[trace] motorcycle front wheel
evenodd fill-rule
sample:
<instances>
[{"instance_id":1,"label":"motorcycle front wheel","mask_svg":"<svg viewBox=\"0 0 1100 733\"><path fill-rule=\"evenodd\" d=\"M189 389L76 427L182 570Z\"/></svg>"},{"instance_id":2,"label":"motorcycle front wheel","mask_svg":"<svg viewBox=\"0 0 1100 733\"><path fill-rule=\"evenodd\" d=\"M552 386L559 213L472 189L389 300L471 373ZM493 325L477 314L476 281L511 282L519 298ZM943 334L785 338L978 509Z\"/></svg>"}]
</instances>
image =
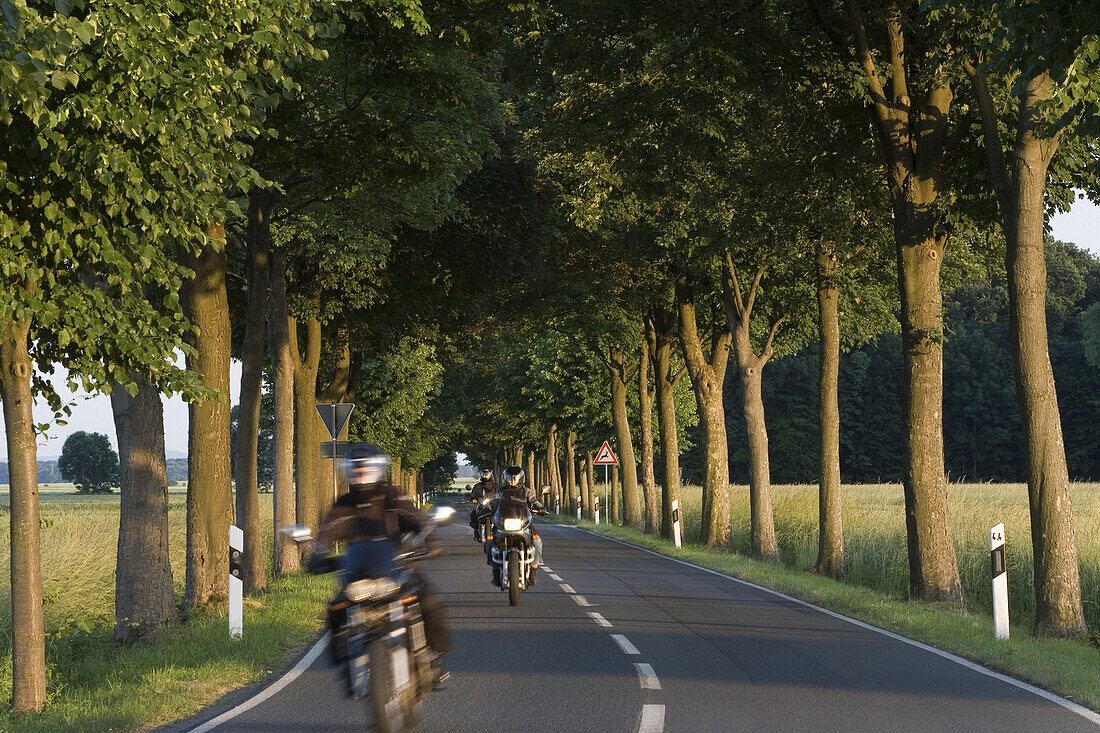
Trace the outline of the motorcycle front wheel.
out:
<instances>
[{"instance_id":1,"label":"motorcycle front wheel","mask_svg":"<svg viewBox=\"0 0 1100 733\"><path fill-rule=\"evenodd\" d=\"M400 705L395 693L393 675L391 668L389 645L384 638L376 638L369 642L368 649L370 672L370 705L373 713L376 729L381 733L395 733L402 728Z\"/></svg>"},{"instance_id":2,"label":"motorcycle front wheel","mask_svg":"<svg viewBox=\"0 0 1100 733\"><path fill-rule=\"evenodd\" d=\"M509 601L511 606L517 606L520 598L520 574L519 559L515 550L509 554L508 563Z\"/></svg>"}]
</instances>

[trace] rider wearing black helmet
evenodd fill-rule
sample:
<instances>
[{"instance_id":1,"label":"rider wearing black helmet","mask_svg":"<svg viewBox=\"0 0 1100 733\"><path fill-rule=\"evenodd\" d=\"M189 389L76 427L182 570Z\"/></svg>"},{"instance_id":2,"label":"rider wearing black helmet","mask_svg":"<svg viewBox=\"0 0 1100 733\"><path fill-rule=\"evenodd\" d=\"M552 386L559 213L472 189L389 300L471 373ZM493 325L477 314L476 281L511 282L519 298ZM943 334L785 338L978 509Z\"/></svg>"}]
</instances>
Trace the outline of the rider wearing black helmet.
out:
<instances>
[{"instance_id":1,"label":"rider wearing black helmet","mask_svg":"<svg viewBox=\"0 0 1100 733\"><path fill-rule=\"evenodd\" d=\"M499 496L498 488L493 476L491 469L485 468L480 471L480 481L472 486L471 493L471 500L480 506L484 498L491 501ZM478 507L475 506L470 515L470 524L474 531L476 541L482 541L481 534L481 527L477 518Z\"/></svg>"},{"instance_id":2,"label":"rider wearing black helmet","mask_svg":"<svg viewBox=\"0 0 1100 733\"><path fill-rule=\"evenodd\" d=\"M549 513L525 483L525 473L521 466L511 465L504 470L503 475L505 483L500 492L500 496L487 506L482 505L475 509L475 521L488 514L494 514L502 498L507 498L526 502L533 513L544 514ZM543 542L536 533L533 538L534 557L531 568L530 585L537 583L537 570L542 561ZM487 561L493 568L493 584L500 586L501 567L492 562L492 543L486 540L485 545Z\"/></svg>"},{"instance_id":3,"label":"rider wearing black helmet","mask_svg":"<svg viewBox=\"0 0 1100 733\"><path fill-rule=\"evenodd\" d=\"M396 569L395 558L403 533L420 533L428 519L411 501L396 488L385 481L390 465L390 458L371 443L350 445L340 465L349 483L349 491L334 503L323 520L308 565L321 568L337 541L347 541L347 549L343 557L342 582L346 583L362 576L379 577L392 574ZM451 642L439 599L429 584L425 582L419 596L427 643L438 654L437 679L442 679L442 656L451 650ZM329 623L334 635L333 652L338 658L342 650L338 648L336 634L343 621L330 610Z\"/></svg>"}]
</instances>

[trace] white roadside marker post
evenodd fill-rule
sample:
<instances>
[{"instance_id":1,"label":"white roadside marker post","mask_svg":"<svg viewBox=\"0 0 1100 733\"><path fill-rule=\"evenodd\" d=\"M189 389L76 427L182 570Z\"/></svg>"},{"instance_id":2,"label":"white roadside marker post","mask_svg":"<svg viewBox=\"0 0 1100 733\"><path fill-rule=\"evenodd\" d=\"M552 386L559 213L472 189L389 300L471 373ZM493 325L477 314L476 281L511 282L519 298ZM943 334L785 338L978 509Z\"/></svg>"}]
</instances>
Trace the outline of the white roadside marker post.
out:
<instances>
[{"instance_id":1,"label":"white roadside marker post","mask_svg":"<svg viewBox=\"0 0 1100 733\"><path fill-rule=\"evenodd\" d=\"M673 500L671 505L672 513L672 528L675 547L679 548L682 546L681 523L679 500Z\"/></svg>"},{"instance_id":2,"label":"white roadside marker post","mask_svg":"<svg viewBox=\"0 0 1100 733\"><path fill-rule=\"evenodd\" d=\"M229 598L229 633L231 638L241 638L243 633L243 594L242 565L244 546L244 534L241 528L232 525L229 527L230 565L228 582Z\"/></svg>"},{"instance_id":3,"label":"white roadside marker post","mask_svg":"<svg viewBox=\"0 0 1100 733\"><path fill-rule=\"evenodd\" d=\"M595 524L599 525L600 521L600 498L598 494L594 498L594 516Z\"/></svg>"},{"instance_id":4,"label":"white roadside marker post","mask_svg":"<svg viewBox=\"0 0 1100 733\"><path fill-rule=\"evenodd\" d=\"M579 496L576 500L576 516L577 520L581 520L581 499Z\"/></svg>"},{"instance_id":5,"label":"white roadside marker post","mask_svg":"<svg viewBox=\"0 0 1100 733\"><path fill-rule=\"evenodd\" d=\"M994 634L996 639L1009 639L1009 622L1007 577L1005 557L1005 548L1004 525L1003 522L990 529L990 550L993 600Z\"/></svg>"}]
</instances>

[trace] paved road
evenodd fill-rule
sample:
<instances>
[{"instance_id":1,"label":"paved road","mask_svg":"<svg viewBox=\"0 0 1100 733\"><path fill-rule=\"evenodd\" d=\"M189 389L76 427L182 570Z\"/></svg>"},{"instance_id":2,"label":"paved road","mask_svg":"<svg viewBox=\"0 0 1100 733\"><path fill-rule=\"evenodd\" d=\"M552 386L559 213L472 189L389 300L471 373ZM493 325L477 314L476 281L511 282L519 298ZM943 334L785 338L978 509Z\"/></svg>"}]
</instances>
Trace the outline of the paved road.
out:
<instances>
[{"instance_id":1,"label":"paved road","mask_svg":"<svg viewBox=\"0 0 1100 733\"><path fill-rule=\"evenodd\" d=\"M445 600L456 649L447 659L453 675L448 688L426 700L420 731L597 731L607 733L725 731L1097 731L1099 716L1086 717L1043 697L929 650L745 584L571 528L540 523L550 572L512 609L505 595L491 586L483 554L465 525L443 528L449 554L424 566ZM365 703L344 699L338 671L329 664L326 652L277 694L214 728L219 732L338 731L364 730L370 725Z\"/></svg>"}]
</instances>

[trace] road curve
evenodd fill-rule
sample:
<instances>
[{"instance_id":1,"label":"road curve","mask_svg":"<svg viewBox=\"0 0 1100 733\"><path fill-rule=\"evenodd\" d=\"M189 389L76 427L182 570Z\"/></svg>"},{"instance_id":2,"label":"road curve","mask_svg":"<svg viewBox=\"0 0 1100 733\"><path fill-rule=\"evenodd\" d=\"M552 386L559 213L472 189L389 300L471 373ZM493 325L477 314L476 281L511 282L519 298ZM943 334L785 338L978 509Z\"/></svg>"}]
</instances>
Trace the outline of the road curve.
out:
<instances>
[{"instance_id":1,"label":"road curve","mask_svg":"<svg viewBox=\"0 0 1100 733\"><path fill-rule=\"evenodd\" d=\"M638 733L714 731L1097 731L1100 716L967 662L761 588L573 528L539 522L549 569L513 609L504 594L491 586L483 554L465 525L441 529L449 553L423 566L445 600L455 646L447 661L452 677L447 690L432 695L425 703L421 731L588 731ZM344 699L339 674L325 652L303 660L294 678L248 710L224 704L171 731L221 732L348 731L369 729L366 703Z\"/></svg>"}]
</instances>

